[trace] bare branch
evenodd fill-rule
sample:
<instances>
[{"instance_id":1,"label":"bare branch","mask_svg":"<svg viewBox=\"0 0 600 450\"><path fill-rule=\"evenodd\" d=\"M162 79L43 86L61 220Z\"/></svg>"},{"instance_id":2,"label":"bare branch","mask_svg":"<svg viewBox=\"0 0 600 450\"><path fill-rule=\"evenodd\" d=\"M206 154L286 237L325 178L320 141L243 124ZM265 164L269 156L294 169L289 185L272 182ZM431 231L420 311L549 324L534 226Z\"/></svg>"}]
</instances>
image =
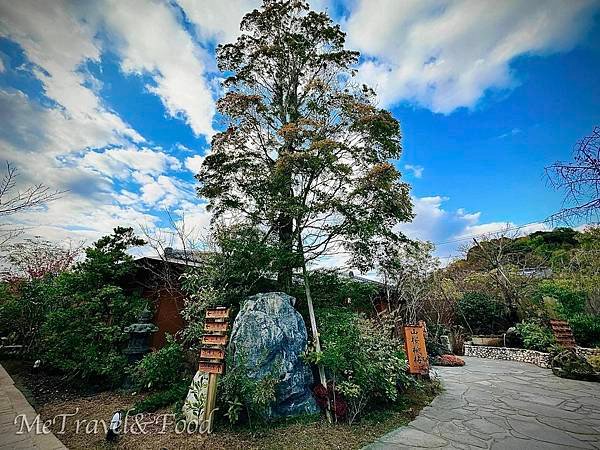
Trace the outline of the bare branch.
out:
<instances>
[{"instance_id":1,"label":"bare branch","mask_svg":"<svg viewBox=\"0 0 600 450\"><path fill-rule=\"evenodd\" d=\"M566 191L562 210L550 216L550 220L557 222L569 222L575 220L581 220L598 222L600 215L600 126L596 126L590 135L582 139L575 147L573 162L557 162L546 168L546 174L549 184L556 189Z\"/></svg>"}]
</instances>

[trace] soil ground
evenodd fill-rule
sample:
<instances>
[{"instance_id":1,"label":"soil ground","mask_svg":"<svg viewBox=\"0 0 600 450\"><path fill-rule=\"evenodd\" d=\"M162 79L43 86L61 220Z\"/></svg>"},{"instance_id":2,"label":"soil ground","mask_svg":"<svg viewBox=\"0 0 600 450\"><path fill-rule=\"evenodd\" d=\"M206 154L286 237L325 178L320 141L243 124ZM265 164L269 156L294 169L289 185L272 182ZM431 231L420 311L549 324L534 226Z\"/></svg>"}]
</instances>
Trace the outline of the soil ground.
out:
<instances>
[{"instance_id":1,"label":"soil ground","mask_svg":"<svg viewBox=\"0 0 600 450\"><path fill-rule=\"evenodd\" d=\"M425 390L405 393L403 401L392 409L370 412L358 423L350 425L340 423L331 425L321 416L257 425L253 428L247 427L232 427L222 421L217 423L211 435L192 434L177 432L174 425L166 427L166 431L162 433L163 414L171 414L172 410L168 408L154 413L147 413L138 421L145 424L145 433L132 434L140 428L133 425L132 432L120 436L116 443L107 443L103 426L99 423L94 434L94 420L108 422L115 411L129 409L141 396L123 392L100 391L94 388L83 391L70 384L58 375L30 372L28 363L6 360L2 363L20 389L45 421L60 415L77 413L66 418L64 429L60 418L50 427L57 437L70 449L194 449L202 448L219 449L271 449L279 448L293 449L308 448L347 449L360 448L392 430L407 424L435 397L436 387L429 383ZM91 433L84 432L85 427L90 427ZM77 419L80 425L77 432ZM166 420L174 421L172 417Z\"/></svg>"}]
</instances>

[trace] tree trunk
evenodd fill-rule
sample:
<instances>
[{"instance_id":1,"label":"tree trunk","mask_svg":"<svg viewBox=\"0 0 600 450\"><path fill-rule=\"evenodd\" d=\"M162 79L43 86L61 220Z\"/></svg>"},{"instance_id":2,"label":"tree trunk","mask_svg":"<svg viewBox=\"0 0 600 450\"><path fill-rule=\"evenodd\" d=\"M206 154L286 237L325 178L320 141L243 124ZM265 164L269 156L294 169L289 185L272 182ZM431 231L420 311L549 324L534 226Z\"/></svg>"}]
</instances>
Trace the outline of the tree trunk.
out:
<instances>
[{"instance_id":1,"label":"tree trunk","mask_svg":"<svg viewBox=\"0 0 600 450\"><path fill-rule=\"evenodd\" d=\"M320 339L317 327L316 319L313 305L308 276L306 268L306 264L304 256L301 236L299 235L298 239L299 243L298 245L302 260L302 267L305 291L307 302L312 335L315 352L319 353L321 352ZM327 391L327 382L325 372L322 364L317 364L320 382ZM329 404L326 413L329 423L332 423L332 417Z\"/></svg>"},{"instance_id":2,"label":"tree trunk","mask_svg":"<svg viewBox=\"0 0 600 450\"><path fill-rule=\"evenodd\" d=\"M278 221L279 223L278 232L280 249L283 255L283 262L278 272L277 279L279 289L284 292L289 293L291 290L292 284L293 262L292 264L293 241L293 223L291 218L281 215Z\"/></svg>"}]
</instances>

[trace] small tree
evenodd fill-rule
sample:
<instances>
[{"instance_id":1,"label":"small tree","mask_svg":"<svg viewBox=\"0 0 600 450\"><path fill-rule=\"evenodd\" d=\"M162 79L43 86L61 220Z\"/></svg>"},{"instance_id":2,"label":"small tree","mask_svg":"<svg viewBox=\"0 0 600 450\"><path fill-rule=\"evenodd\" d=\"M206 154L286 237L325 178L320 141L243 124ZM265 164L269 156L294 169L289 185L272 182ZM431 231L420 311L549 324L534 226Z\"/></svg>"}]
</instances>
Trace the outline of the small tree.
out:
<instances>
[{"instance_id":1,"label":"small tree","mask_svg":"<svg viewBox=\"0 0 600 450\"><path fill-rule=\"evenodd\" d=\"M4 278L21 278L34 279L43 278L48 275L57 275L72 266L77 258L81 253L83 244L70 242L66 245L61 245L42 239L39 237L25 239L20 242L10 243L6 246L3 256L9 266Z\"/></svg>"},{"instance_id":2,"label":"small tree","mask_svg":"<svg viewBox=\"0 0 600 450\"><path fill-rule=\"evenodd\" d=\"M131 247L146 243L136 236L131 228L116 227L112 235L103 237L85 250L85 259L76 265L73 270L51 279L51 307L41 327L42 346L42 357L48 364L61 370L71 377L82 380L118 381L122 375L126 362L121 350L126 340L123 330L125 326L132 324L141 310L146 305L146 301L128 290L131 272L135 270L134 260L126 251Z\"/></svg>"},{"instance_id":3,"label":"small tree","mask_svg":"<svg viewBox=\"0 0 600 450\"><path fill-rule=\"evenodd\" d=\"M399 245L390 245L381 247L383 251L379 258L378 269L386 284L391 311L397 311L402 313L405 323L416 323L417 316L424 304L431 287L431 278L434 272L439 266L439 260L432 255L433 245L428 242L415 241Z\"/></svg>"}]
</instances>

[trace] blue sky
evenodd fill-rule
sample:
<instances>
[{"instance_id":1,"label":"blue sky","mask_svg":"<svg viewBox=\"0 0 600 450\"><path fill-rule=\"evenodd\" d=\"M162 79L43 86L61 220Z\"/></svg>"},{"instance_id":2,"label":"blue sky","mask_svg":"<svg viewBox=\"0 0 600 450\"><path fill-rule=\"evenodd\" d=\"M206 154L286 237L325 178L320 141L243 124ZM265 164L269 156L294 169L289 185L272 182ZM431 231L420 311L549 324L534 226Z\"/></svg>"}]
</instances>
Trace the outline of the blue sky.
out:
<instances>
[{"instance_id":1,"label":"blue sky","mask_svg":"<svg viewBox=\"0 0 600 450\"><path fill-rule=\"evenodd\" d=\"M69 190L61 200L12 219L49 239L83 238L93 239L119 225L163 227L166 208L200 230L205 230L211 218L194 192L194 177L219 122L213 105L221 93L214 57L215 44L236 39L240 17L259 3L252 0L208 1L152 1L44 2L0 0L0 157L19 167L21 185L42 181L53 188ZM402 125L404 153L398 165L412 189L417 218L401 228L411 237L439 242L458 241L438 247L439 256L454 255L465 236L498 230L508 223L513 226L533 223L524 232L548 228L542 221L561 207L562 193L553 191L544 181L544 167L555 161L569 159L574 143L600 123L600 39L599 2L581 0L506 2L355 0L322 0L310 2L315 9L327 9L348 34L348 47L362 51L358 77L378 90L381 105L390 109Z\"/></svg>"}]
</instances>

